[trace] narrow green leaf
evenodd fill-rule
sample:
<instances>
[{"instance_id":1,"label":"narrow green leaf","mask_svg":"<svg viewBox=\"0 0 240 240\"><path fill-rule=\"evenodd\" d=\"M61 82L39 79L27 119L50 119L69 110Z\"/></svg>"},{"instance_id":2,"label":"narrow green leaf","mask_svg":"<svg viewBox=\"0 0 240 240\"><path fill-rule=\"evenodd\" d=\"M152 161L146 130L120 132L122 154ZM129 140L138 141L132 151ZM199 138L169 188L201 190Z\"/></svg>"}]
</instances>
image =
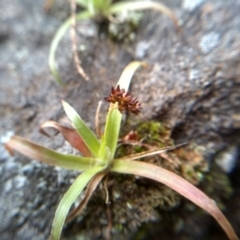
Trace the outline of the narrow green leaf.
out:
<instances>
[{"instance_id":1,"label":"narrow green leaf","mask_svg":"<svg viewBox=\"0 0 240 240\"><path fill-rule=\"evenodd\" d=\"M107 116L107 120L106 122L104 134L102 138L102 142L100 152L101 159L106 162L108 162L112 160L115 154L117 143L119 135L120 127L121 123L122 115L118 110L117 108L110 110Z\"/></svg>"},{"instance_id":2,"label":"narrow green leaf","mask_svg":"<svg viewBox=\"0 0 240 240\"><path fill-rule=\"evenodd\" d=\"M163 13L169 17L173 22L177 30L181 30L180 29L177 18L175 15L169 8L162 4L158 2L150 1L128 1L124 2L122 1L112 4L112 5L110 9L110 13L113 14L118 12L135 10L139 10L152 9Z\"/></svg>"},{"instance_id":3,"label":"narrow green leaf","mask_svg":"<svg viewBox=\"0 0 240 240\"><path fill-rule=\"evenodd\" d=\"M121 125L122 115L117 109L117 104L110 104L110 105L106 121L105 129L102 141L101 149L100 152L102 153L106 152L106 148L108 152L109 150L110 155L100 156L106 161L112 160L115 154L117 143L119 136L120 127ZM121 90L122 88L128 91L131 80L134 73L137 69L139 66L144 65L144 62L134 61L127 65L122 73L117 85L120 85Z\"/></svg>"},{"instance_id":4,"label":"narrow green leaf","mask_svg":"<svg viewBox=\"0 0 240 240\"><path fill-rule=\"evenodd\" d=\"M77 131L80 136L88 148L95 157L98 157L100 146L100 144L95 134L89 129L85 123L73 108L67 103L63 101L62 100L63 107L68 117L71 121L74 127Z\"/></svg>"},{"instance_id":5,"label":"narrow green leaf","mask_svg":"<svg viewBox=\"0 0 240 240\"><path fill-rule=\"evenodd\" d=\"M51 233L50 240L59 240L61 235L62 229L67 215L71 206L77 198L82 192L83 190L91 179L98 173L104 169L105 168L97 166L91 169L87 170L84 172L77 178L64 195L57 208L54 219Z\"/></svg>"},{"instance_id":6,"label":"narrow green leaf","mask_svg":"<svg viewBox=\"0 0 240 240\"><path fill-rule=\"evenodd\" d=\"M106 174L106 171L101 171L103 172L100 172L93 177L89 183L84 193L84 196L77 207L70 212L67 217L66 222L69 222L79 215L86 206L92 195L103 178Z\"/></svg>"},{"instance_id":7,"label":"narrow green leaf","mask_svg":"<svg viewBox=\"0 0 240 240\"><path fill-rule=\"evenodd\" d=\"M87 158L79 156L61 154L48 148L42 146L37 144L18 136L13 136L9 141L5 143L5 146L9 151L12 155L14 150L32 159L35 159L50 165L62 167L68 169L82 171L91 168L96 162L96 160L91 158Z\"/></svg>"},{"instance_id":8,"label":"narrow green leaf","mask_svg":"<svg viewBox=\"0 0 240 240\"><path fill-rule=\"evenodd\" d=\"M239 240L235 232L228 221L220 210L216 205L216 203L201 191L193 185L181 177L172 172L155 165L149 163L136 161L114 160L114 165L113 163L112 171L120 173L133 174L139 176L145 177L162 183L171 188L191 201L206 211L213 216L224 230L228 236L232 240Z\"/></svg>"},{"instance_id":9,"label":"narrow green leaf","mask_svg":"<svg viewBox=\"0 0 240 240\"><path fill-rule=\"evenodd\" d=\"M53 39L51 43L48 62L50 69L54 77L60 85L63 85L63 83L61 79L57 70L56 61L56 57L55 57L58 46L60 41L63 37L64 35L71 25L71 18L68 18L61 26L58 30ZM87 10L76 15L76 20L82 20L87 19L91 17L90 13Z\"/></svg>"}]
</instances>

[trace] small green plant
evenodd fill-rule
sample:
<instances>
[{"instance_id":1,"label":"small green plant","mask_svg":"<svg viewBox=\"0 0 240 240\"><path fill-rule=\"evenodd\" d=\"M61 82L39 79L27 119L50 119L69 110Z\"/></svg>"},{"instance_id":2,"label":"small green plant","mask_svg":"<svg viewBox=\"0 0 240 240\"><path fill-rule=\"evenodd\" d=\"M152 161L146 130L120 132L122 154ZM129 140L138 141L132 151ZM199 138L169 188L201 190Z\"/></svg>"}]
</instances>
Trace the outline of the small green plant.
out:
<instances>
[{"instance_id":1,"label":"small green plant","mask_svg":"<svg viewBox=\"0 0 240 240\"><path fill-rule=\"evenodd\" d=\"M73 108L67 103L63 101L63 107L74 128L68 128L52 121L45 122L41 127L42 131L47 127L53 127L62 133L65 138L74 148L78 149L83 156L61 154L52 150L34 143L18 136L13 136L5 145L11 154L15 150L27 156L52 165L80 171L81 173L70 187L63 197L58 206L55 215L52 227L50 240L59 240L66 218L70 220L80 213L85 206L98 185L101 181L108 173L112 172L124 174L130 174L151 179L164 184L182 195L212 215L218 222L231 240L237 240L238 238L232 227L223 214L216 205L214 201L189 182L176 174L159 166L139 160L143 158L161 153L167 150L175 149L177 146L146 151L115 159L115 154L119 137L120 128L123 112L129 111L137 115L141 108L141 104L127 92L133 75L137 68L144 63L138 62L132 62L124 70L117 84L117 88L113 88L109 96L104 99L111 103L106 118L106 123L103 135L98 131L99 138L89 129L85 123ZM74 210L68 215L70 208L74 202L85 188L85 193L77 210Z\"/></svg>"},{"instance_id":2,"label":"small green plant","mask_svg":"<svg viewBox=\"0 0 240 240\"><path fill-rule=\"evenodd\" d=\"M55 58L56 53L59 43L68 29L70 28L71 24L74 26L76 22L81 20L88 19L93 19L97 21L113 19L112 15L123 12L128 11L134 11L148 9L153 9L163 13L167 15L173 22L178 30L179 30L178 22L176 17L172 11L164 5L160 3L148 0L146 1L141 0L133 1L122 1L114 2L111 0L71 0L72 6L72 16L63 23L57 31L52 41L50 48L49 57L48 61L50 69L54 77L60 85L62 81L59 74L57 70L56 57ZM75 43L74 50L74 55L75 63L78 62L77 66L79 66L80 70L78 69L79 73L88 81L88 78L81 67L79 58L76 62L77 54L77 47ZM74 3L76 3L80 6L86 9L75 16L75 10ZM76 35L72 38L76 40Z\"/></svg>"}]
</instances>

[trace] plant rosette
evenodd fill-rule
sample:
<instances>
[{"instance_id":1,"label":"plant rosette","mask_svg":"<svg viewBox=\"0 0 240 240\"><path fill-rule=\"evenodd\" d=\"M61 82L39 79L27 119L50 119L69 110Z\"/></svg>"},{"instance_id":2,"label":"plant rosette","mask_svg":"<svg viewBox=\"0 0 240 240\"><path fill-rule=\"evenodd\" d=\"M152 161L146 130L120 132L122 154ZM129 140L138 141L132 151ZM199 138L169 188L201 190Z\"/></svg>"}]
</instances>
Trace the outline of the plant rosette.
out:
<instances>
[{"instance_id":1,"label":"plant rosette","mask_svg":"<svg viewBox=\"0 0 240 240\"><path fill-rule=\"evenodd\" d=\"M141 111L141 105L137 99L132 97L128 91L132 76L139 66L144 65L142 62L131 62L124 70L117 84L116 88L113 88L109 96L105 98L110 104L106 119L104 133L96 136L72 107L67 103L62 101L63 107L72 124L72 128L65 127L55 122L51 121L46 122L41 125L41 131L46 134L44 129L50 127L56 129L61 132L67 141L83 155L81 156L62 154L37 144L18 136L13 136L4 144L10 153L17 151L29 157L54 166L57 166L72 170L79 170L80 174L73 183L64 195L57 208L54 219L51 232L50 240L59 240L66 219L70 220L77 216L81 212L88 202L93 193L101 181L108 173L113 172L121 174L130 174L151 179L166 185L212 215L217 221L231 240L239 239L228 221L218 207L215 202L192 184L183 178L172 172L154 164L138 160L150 156L174 149L180 145L146 151L115 159L115 154L119 137L120 128L123 112L128 111L137 114ZM83 192L85 188L85 192L78 208L69 213L70 207Z\"/></svg>"},{"instance_id":2,"label":"plant rosette","mask_svg":"<svg viewBox=\"0 0 240 240\"><path fill-rule=\"evenodd\" d=\"M75 14L75 13L70 17L60 26L55 35L51 43L50 48L48 59L48 63L52 74L57 82L61 85L64 85L58 71L57 67L56 56L56 52L58 48L60 42L63 37L67 31L72 25L76 25L76 21L80 21L88 19L96 19L94 20L104 19L109 20L114 19L114 15L121 13L132 11L140 11L150 9L155 10L164 14L170 18L174 24L177 30L180 31L180 27L176 16L168 7L161 3L148 0L126 1L120 1L114 2L111 0L71 0L71 3L80 5L84 10L79 13ZM79 73L88 81L88 77L80 66L81 65L80 60L78 65L81 69L80 71L78 68ZM50 6L54 0L47 0L46 3ZM77 46L75 46L75 50L77 51ZM74 10L75 12L76 7L75 5Z\"/></svg>"}]
</instances>

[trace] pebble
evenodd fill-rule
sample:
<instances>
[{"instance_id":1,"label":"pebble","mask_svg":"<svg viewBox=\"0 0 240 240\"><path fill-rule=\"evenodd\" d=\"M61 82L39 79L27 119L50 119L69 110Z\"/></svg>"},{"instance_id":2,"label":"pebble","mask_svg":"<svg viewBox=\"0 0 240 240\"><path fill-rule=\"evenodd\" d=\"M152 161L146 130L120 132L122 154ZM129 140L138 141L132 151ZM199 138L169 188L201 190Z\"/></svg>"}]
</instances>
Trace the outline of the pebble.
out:
<instances>
[{"instance_id":1,"label":"pebble","mask_svg":"<svg viewBox=\"0 0 240 240\"><path fill-rule=\"evenodd\" d=\"M201 40L200 41L199 46L202 52L205 54L209 53L211 51L218 45L220 37L220 34L216 32L211 32L203 36Z\"/></svg>"},{"instance_id":2,"label":"pebble","mask_svg":"<svg viewBox=\"0 0 240 240\"><path fill-rule=\"evenodd\" d=\"M200 78L200 74L199 70L195 69L191 69L189 73L189 80L191 81L195 81L199 79Z\"/></svg>"},{"instance_id":3,"label":"pebble","mask_svg":"<svg viewBox=\"0 0 240 240\"><path fill-rule=\"evenodd\" d=\"M193 11L194 10L204 2L206 1L204 0L184 0L183 3L183 8L189 11Z\"/></svg>"},{"instance_id":4,"label":"pebble","mask_svg":"<svg viewBox=\"0 0 240 240\"><path fill-rule=\"evenodd\" d=\"M150 44L148 42L144 41L139 41L141 42L137 43L135 52L136 58L141 59L145 57L150 46Z\"/></svg>"},{"instance_id":5,"label":"pebble","mask_svg":"<svg viewBox=\"0 0 240 240\"><path fill-rule=\"evenodd\" d=\"M232 146L228 148L227 148L219 153L215 158L215 161L218 166L226 173L230 173L234 168L236 166L238 155L238 147L236 146Z\"/></svg>"}]
</instances>

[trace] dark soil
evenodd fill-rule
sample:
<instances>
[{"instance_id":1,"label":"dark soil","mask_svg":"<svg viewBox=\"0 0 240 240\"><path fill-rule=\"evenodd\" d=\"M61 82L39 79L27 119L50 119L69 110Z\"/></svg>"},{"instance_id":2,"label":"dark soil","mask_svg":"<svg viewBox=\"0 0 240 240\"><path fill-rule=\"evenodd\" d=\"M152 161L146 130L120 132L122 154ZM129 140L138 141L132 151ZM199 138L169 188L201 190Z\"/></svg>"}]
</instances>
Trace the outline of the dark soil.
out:
<instances>
[{"instance_id":1,"label":"dark soil","mask_svg":"<svg viewBox=\"0 0 240 240\"><path fill-rule=\"evenodd\" d=\"M47 14L43 9L44 0L11 0L1 0L0 5L0 123L0 135L2 140L11 132L63 152L67 146L60 136L50 140L38 132L39 125L46 120L59 120L65 116L60 102L61 98L70 103L88 124L93 128L95 112L99 100L108 95L111 86L115 85L124 67L132 60L142 60L148 63L149 67L138 71L133 80L131 91L142 103L143 109L137 120L145 120L153 119L166 123L172 128L172 136L176 142L192 141L205 147L206 159L213 168L218 167L219 171L229 178L233 187L233 193L231 199L226 199L224 212L240 237L240 184L239 180L240 166L239 162L240 126L240 21L239 15L240 7L240 0L162 1L175 12L181 23L182 33L176 32L173 24L167 17L149 10L144 16L134 41L128 44L115 43L98 30L96 25L90 21L78 23L79 35L79 42L86 47L80 54L83 66L90 79L89 83L82 79L76 71L72 57L70 35L66 34L57 52L57 58L61 76L65 84L64 89L57 84L50 73L47 60L50 43L58 27L69 14L69 7L65 1L56 1L56 5ZM1 144L0 146L0 215L1 219L0 230L0 240L45 240L48 236L56 207L62 196L77 174L44 165L20 155L10 157ZM154 223L148 225L141 239L226 239L225 234L210 216L203 214L194 214L187 208L184 201L176 211L184 218L184 226L177 231L167 225L164 231Z\"/></svg>"}]
</instances>

